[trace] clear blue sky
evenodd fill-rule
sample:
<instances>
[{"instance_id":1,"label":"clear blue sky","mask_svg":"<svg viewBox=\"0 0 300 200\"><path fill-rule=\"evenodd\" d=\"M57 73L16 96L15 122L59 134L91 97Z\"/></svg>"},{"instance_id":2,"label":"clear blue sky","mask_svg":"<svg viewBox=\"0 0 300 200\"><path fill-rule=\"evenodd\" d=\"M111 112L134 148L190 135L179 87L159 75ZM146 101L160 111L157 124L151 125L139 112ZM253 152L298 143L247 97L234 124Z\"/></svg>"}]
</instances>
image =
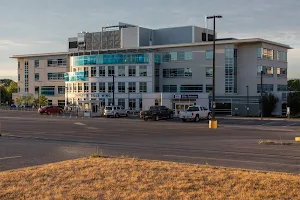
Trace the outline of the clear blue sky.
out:
<instances>
[{"instance_id":1,"label":"clear blue sky","mask_svg":"<svg viewBox=\"0 0 300 200\"><path fill-rule=\"evenodd\" d=\"M0 76L17 76L17 61L8 57L18 54L38 53L67 51L68 44L66 38L76 36L79 31L98 31L104 26L117 24L119 21L139 25L145 27L154 28L191 25L195 25L204 27L204 15L221 14L225 18L217 21L217 26L218 37L234 37L239 38L258 37L290 45L295 48L289 52L288 59L289 63L288 78L300 78L300 72L298 69L300 62L300 0L294 0L209 0L153 0L149 1L141 0L88 0L84 1L80 0L14 0L6 1L2 0L0 8Z\"/></svg>"}]
</instances>

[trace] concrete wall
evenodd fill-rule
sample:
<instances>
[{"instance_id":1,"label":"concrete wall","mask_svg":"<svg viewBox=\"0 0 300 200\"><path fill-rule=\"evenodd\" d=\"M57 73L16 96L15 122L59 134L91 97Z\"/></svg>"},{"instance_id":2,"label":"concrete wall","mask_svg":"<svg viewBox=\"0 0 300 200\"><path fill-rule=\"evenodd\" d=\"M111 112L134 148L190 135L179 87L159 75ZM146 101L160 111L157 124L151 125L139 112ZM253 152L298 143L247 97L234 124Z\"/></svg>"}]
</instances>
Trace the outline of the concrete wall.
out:
<instances>
[{"instance_id":1,"label":"concrete wall","mask_svg":"<svg viewBox=\"0 0 300 200\"><path fill-rule=\"evenodd\" d=\"M139 27L131 27L129 28L125 28L121 29L121 48L126 48L139 47Z\"/></svg>"},{"instance_id":2,"label":"concrete wall","mask_svg":"<svg viewBox=\"0 0 300 200\"><path fill-rule=\"evenodd\" d=\"M150 46L150 42L151 32L153 32L153 30L140 27L139 28L139 46L141 47L146 46ZM153 42L153 37L152 40Z\"/></svg>"}]
</instances>

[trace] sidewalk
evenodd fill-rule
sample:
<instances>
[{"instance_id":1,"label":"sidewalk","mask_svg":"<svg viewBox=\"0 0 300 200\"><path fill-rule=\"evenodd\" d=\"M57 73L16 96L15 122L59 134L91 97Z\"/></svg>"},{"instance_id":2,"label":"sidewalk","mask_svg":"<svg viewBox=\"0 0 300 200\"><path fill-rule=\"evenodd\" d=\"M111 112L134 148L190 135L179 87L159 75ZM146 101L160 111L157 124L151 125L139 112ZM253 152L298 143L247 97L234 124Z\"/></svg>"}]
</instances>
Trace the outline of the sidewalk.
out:
<instances>
[{"instance_id":1,"label":"sidewalk","mask_svg":"<svg viewBox=\"0 0 300 200\"><path fill-rule=\"evenodd\" d=\"M238 120L261 120L261 118L259 117L246 117L230 116L216 116L216 119L230 119L235 120L233 119ZM300 118L289 118L291 119L285 118L265 117L262 119L265 121L296 121L296 122L300 121Z\"/></svg>"}]
</instances>

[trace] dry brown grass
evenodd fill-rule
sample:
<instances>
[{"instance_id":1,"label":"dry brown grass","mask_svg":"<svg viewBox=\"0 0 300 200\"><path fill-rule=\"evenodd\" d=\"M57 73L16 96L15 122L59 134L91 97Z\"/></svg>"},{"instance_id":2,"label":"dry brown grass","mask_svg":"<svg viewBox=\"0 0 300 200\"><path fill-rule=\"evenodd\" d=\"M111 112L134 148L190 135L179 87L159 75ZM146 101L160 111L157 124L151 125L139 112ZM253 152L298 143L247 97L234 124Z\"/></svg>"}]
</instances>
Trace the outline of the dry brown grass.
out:
<instances>
[{"instance_id":1,"label":"dry brown grass","mask_svg":"<svg viewBox=\"0 0 300 200\"><path fill-rule=\"evenodd\" d=\"M300 175L274 173L254 172L242 170L228 169L195 165L181 164L166 162L149 161L126 158L85 158L76 160L6 172L0 173L0 199L100 199L198 199L233 199L237 200L280 199L300 199Z\"/></svg>"}]
</instances>

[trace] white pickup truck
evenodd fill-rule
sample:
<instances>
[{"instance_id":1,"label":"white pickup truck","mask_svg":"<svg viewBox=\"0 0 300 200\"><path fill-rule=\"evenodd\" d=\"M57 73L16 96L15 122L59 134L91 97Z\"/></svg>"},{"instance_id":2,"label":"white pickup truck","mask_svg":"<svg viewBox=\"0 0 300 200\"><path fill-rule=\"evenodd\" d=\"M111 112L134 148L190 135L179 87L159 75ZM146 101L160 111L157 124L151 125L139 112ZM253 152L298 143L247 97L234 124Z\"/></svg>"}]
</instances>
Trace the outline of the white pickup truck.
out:
<instances>
[{"instance_id":1,"label":"white pickup truck","mask_svg":"<svg viewBox=\"0 0 300 200\"><path fill-rule=\"evenodd\" d=\"M181 111L179 115L179 116L183 122L186 122L188 120L192 120L196 122L197 122L201 119L211 119L211 111L208 109L202 106L191 106L185 111Z\"/></svg>"}]
</instances>

